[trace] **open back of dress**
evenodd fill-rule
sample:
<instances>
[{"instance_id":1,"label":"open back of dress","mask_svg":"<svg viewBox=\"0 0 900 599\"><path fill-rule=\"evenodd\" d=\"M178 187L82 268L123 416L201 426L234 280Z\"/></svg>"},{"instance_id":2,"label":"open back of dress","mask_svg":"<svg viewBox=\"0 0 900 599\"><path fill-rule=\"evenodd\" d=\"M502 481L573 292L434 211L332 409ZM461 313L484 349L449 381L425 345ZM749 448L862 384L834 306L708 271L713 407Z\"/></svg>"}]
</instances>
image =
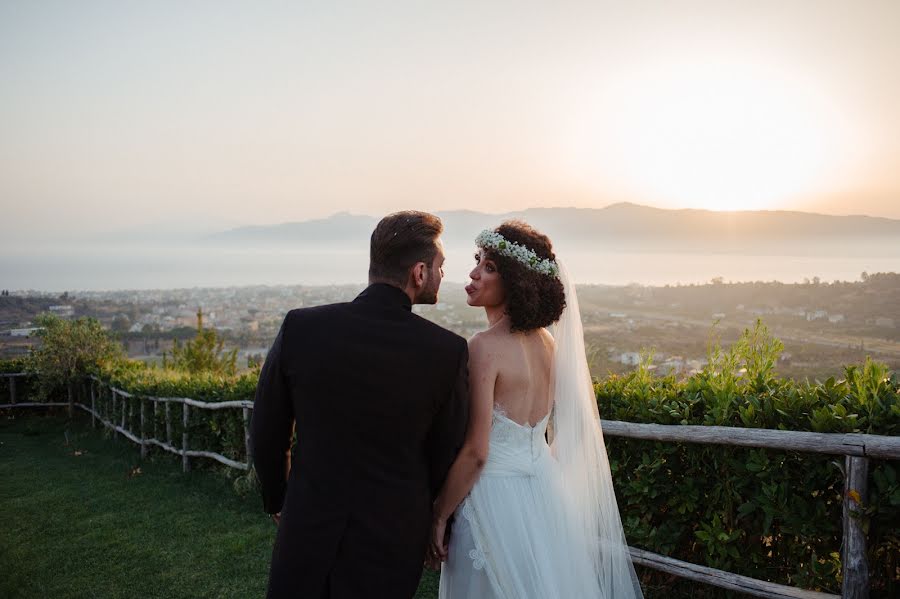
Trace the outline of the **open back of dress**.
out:
<instances>
[{"instance_id":1,"label":"open back of dress","mask_svg":"<svg viewBox=\"0 0 900 599\"><path fill-rule=\"evenodd\" d=\"M441 571L440 599L485 598L529 598L542 599L586 597L602 597L584 548L577 546L580 536L574 533L576 522L571 516L570 506L565 505L565 494L558 464L551 454L545 438L550 414L532 426L520 424L508 418L501 409L495 407L491 431L489 457L479 480L457 511L450 542L450 556Z\"/></svg>"}]
</instances>

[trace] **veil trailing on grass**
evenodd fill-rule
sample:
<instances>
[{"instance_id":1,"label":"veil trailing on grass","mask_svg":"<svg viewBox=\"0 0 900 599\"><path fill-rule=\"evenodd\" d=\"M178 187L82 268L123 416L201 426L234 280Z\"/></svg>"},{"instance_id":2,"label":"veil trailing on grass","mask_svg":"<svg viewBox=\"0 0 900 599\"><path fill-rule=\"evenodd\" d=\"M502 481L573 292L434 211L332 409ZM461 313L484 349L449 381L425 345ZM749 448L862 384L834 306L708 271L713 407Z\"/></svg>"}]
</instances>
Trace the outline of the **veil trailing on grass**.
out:
<instances>
[{"instance_id":1,"label":"veil trailing on grass","mask_svg":"<svg viewBox=\"0 0 900 599\"><path fill-rule=\"evenodd\" d=\"M628 550L617 505L595 396L587 362L579 307L574 286L564 265L558 262L566 300L566 308L552 331L556 344L554 367L554 413L552 451L561 466L565 488L578 525L579 543L589 555L604 598L627 599L643 597Z\"/></svg>"}]
</instances>

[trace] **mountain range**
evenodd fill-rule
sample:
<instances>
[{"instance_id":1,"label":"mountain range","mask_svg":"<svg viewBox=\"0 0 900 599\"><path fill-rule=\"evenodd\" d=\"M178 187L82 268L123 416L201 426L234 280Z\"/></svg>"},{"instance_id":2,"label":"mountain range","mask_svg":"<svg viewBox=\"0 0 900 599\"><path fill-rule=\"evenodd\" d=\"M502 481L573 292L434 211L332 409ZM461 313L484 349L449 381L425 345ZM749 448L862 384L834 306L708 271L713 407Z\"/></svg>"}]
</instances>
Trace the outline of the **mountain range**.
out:
<instances>
[{"instance_id":1,"label":"mountain range","mask_svg":"<svg viewBox=\"0 0 900 599\"><path fill-rule=\"evenodd\" d=\"M569 248L613 250L627 252L694 252L770 254L797 253L807 255L861 255L900 256L900 220L857 215L839 216L790 211L746 211L726 212L692 209L669 210L628 203L617 203L598 209L574 208L534 208L501 214L491 214L465 210L435 212L444 222L444 243L451 248L470 243L480 231L510 219L524 220L549 235L556 245ZM351 246L366 244L378 218L341 212L327 218L270 225L241 227L208 235L203 241L217 245L244 247L273 245L294 247Z\"/></svg>"}]
</instances>

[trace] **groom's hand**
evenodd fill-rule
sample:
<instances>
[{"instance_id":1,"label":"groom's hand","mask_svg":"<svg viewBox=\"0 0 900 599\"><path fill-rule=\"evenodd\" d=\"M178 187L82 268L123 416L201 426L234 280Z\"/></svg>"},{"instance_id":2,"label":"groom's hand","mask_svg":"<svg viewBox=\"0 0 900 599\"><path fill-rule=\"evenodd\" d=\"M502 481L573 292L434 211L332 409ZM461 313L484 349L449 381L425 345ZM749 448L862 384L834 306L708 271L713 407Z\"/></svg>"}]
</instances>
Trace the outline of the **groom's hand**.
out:
<instances>
[{"instance_id":1,"label":"groom's hand","mask_svg":"<svg viewBox=\"0 0 900 599\"><path fill-rule=\"evenodd\" d=\"M271 516L273 521L276 526L276 528L279 524L281 515L279 511L279 513L273 514Z\"/></svg>"},{"instance_id":2,"label":"groom's hand","mask_svg":"<svg viewBox=\"0 0 900 599\"><path fill-rule=\"evenodd\" d=\"M440 555L440 553L435 550L432 540L429 540L424 560L424 566L433 571L440 571L442 562L443 561ZM431 534L435 534L434 529Z\"/></svg>"}]
</instances>

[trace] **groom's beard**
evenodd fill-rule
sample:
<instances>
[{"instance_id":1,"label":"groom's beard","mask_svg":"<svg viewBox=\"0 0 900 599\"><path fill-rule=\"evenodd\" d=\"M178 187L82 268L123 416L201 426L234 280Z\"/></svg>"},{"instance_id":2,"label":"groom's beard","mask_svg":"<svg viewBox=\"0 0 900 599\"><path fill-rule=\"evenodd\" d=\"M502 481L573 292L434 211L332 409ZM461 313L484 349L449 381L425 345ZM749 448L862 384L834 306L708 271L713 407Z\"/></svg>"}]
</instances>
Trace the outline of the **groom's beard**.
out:
<instances>
[{"instance_id":1,"label":"groom's beard","mask_svg":"<svg viewBox=\"0 0 900 599\"><path fill-rule=\"evenodd\" d=\"M436 304L438 296L439 288L441 283L439 274L436 270L429 269L429 278L426 285L418 295L415 303L420 304Z\"/></svg>"}]
</instances>

